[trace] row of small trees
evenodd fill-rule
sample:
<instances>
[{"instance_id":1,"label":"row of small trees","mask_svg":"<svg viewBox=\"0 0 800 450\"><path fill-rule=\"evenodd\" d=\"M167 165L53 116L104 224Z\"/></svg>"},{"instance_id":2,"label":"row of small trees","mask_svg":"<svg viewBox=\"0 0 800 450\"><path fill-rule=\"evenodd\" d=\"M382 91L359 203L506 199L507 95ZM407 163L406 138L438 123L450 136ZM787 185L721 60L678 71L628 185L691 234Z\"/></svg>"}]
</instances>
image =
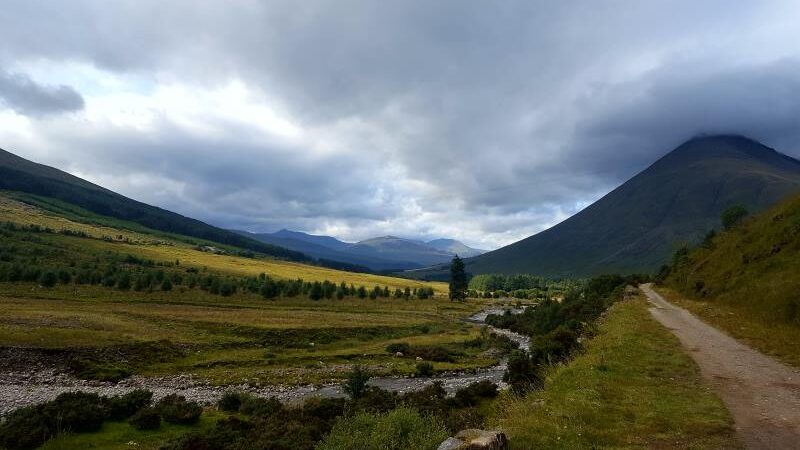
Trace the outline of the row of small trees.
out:
<instances>
[{"instance_id":1,"label":"row of small trees","mask_svg":"<svg viewBox=\"0 0 800 450\"><path fill-rule=\"evenodd\" d=\"M103 268L98 266L84 268L35 265L29 261L27 264L0 262L0 282L35 282L44 287L51 288L57 285L98 285L122 291L170 291L176 287L180 287L192 289L197 288L214 295L231 296L240 291L259 294L266 299L272 299L280 297L289 298L304 296L314 300L351 297L375 299L379 298L418 299L427 299L434 296L434 289L428 286L415 288L408 287L391 289L387 286L374 286L368 289L365 285L356 286L342 282L338 284L329 280L311 282L300 279L292 280L275 279L263 273L257 277L234 277L211 274L200 274L197 269L191 268L184 270L165 270L154 265L149 261L137 261L133 258L125 261L124 268L113 264Z\"/></svg>"}]
</instances>

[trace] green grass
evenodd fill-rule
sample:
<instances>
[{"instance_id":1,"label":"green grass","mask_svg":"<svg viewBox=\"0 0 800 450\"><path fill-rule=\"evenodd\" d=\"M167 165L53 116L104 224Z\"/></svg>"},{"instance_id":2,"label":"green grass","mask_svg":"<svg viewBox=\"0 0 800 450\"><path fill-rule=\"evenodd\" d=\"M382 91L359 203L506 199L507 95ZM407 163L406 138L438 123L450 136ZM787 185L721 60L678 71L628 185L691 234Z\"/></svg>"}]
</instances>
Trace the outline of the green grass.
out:
<instances>
[{"instance_id":1,"label":"green grass","mask_svg":"<svg viewBox=\"0 0 800 450\"><path fill-rule=\"evenodd\" d=\"M457 303L446 300L447 284L348 272L272 259L218 255L196 250L195 245L139 225L95 215L69 205L45 199L28 205L7 192L0 194L0 220L46 228L54 232L4 231L0 254L15 261L34 261L38 267L99 267L129 255L156 262L168 275L194 269L201 275L245 277L265 273L274 278L343 282L347 284L396 288L432 286L438 294L427 300L394 298L326 300L313 301L304 297L268 299L242 290L228 298L182 284L165 293L161 290L127 291L95 285L60 284L48 289L31 282L0 282L0 346L7 346L61 350L65 360L72 356L102 364L118 365L135 374L152 375L190 373L216 384L249 382L255 384L288 384L338 381L353 363L363 364L379 375L414 373L414 360L395 358L384 351L387 344L401 340L422 345L445 345L464 353L452 363L434 363L435 370L467 369L494 365L497 358L484 355L482 348L469 348L463 343L478 337L478 327L460 321L491 302L486 300ZM59 234L61 230L85 233L88 237ZM38 207L46 200L48 210Z\"/></svg>"},{"instance_id":2,"label":"green grass","mask_svg":"<svg viewBox=\"0 0 800 450\"><path fill-rule=\"evenodd\" d=\"M509 434L512 449L731 449L742 448L735 438L731 418L723 404L701 381L698 368L684 351L675 337L651 318L644 299L637 299L615 304L599 326L597 335L587 343L585 352L567 365L553 369L548 375L545 390L532 393L522 399L505 394L495 404L490 422Z\"/></svg>"},{"instance_id":3,"label":"green grass","mask_svg":"<svg viewBox=\"0 0 800 450\"><path fill-rule=\"evenodd\" d=\"M255 296L239 295L227 298L194 292L123 292L88 286L47 289L30 284L4 284L0 286L11 294L0 294L0 346L59 349L102 357L115 354L111 350L139 343L162 341L182 350L185 356L158 362L143 358L133 371L145 375L165 375L190 372L217 385L247 381L255 384L324 382L341 378L352 364L360 363L380 374L411 374L414 370L414 360L393 357L384 351L389 343L400 341L421 345L449 345L463 348L464 355L452 363L435 363L436 370L465 369L493 365L497 359L482 355L482 350L463 347L465 342L478 337L478 327L459 321L481 307L482 303L455 303L442 299L414 300L379 299L310 300L301 298L266 301Z\"/></svg>"},{"instance_id":4,"label":"green grass","mask_svg":"<svg viewBox=\"0 0 800 450\"><path fill-rule=\"evenodd\" d=\"M773 208L748 220L743 224L714 238L711 246L694 248L672 271L664 284L683 295L666 291L667 296L711 323L760 350L800 367L800 305L800 196L794 196Z\"/></svg>"},{"instance_id":5,"label":"green grass","mask_svg":"<svg viewBox=\"0 0 800 450\"><path fill-rule=\"evenodd\" d=\"M7 192L0 192L0 221L8 221L23 225L36 225L57 231L68 230L86 233L91 239L54 234L41 237L53 245L62 247L71 254L93 255L107 253L129 254L159 262L173 262L180 259L182 267L193 267L227 275L252 276L265 273L275 278L292 279L302 278L307 281L321 281L328 280L333 282L368 286L387 286L391 289L408 287L413 288L428 286L433 287L438 296L445 296L448 291L447 283L425 282L401 278L343 271L271 258L248 258L231 255L219 255L197 250L194 244L186 242L186 238L148 229L139 225L87 213L86 218L75 214L60 215L20 201ZM206 242L192 238L193 242ZM226 248L217 244L212 244L218 247Z\"/></svg>"},{"instance_id":6,"label":"green grass","mask_svg":"<svg viewBox=\"0 0 800 450\"><path fill-rule=\"evenodd\" d=\"M160 429L141 431L137 430L126 422L106 422L100 431L89 433L80 433L62 434L50 440L40 448L43 450L88 450L92 449L115 450L157 450L167 441L180 436L191 431L197 431L212 428L216 422L226 416L213 410L206 410L196 425L175 425L162 422Z\"/></svg>"}]
</instances>

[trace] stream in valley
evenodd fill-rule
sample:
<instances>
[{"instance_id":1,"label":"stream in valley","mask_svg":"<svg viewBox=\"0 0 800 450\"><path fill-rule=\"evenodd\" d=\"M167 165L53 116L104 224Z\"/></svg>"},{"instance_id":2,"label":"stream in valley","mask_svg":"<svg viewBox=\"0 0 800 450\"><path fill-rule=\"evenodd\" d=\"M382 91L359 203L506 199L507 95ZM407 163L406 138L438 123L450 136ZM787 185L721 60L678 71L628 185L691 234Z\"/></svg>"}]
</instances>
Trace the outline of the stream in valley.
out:
<instances>
[{"instance_id":1,"label":"stream in valley","mask_svg":"<svg viewBox=\"0 0 800 450\"><path fill-rule=\"evenodd\" d=\"M155 399L175 393L202 404L213 404L228 390L247 392L261 397L275 397L290 404L311 397L344 397L340 384L296 386L267 386L255 387L246 385L213 386L187 375L164 377L149 377L133 376L117 383L81 380L45 367L46 362L37 364L32 364L24 370L7 370L0 368L0 416L7 414L15 409L52 400L61 393L73 391L93 392L105 396L120 395L135 389L146 389L152 391ZM418 390L434 382L441 382L444 388L450 393L478 381L489 380L503 387L502 378L507 366L505 359L495 366L468 372L450 372L427 378L403 377L396 376L371 378L369 385L400 393ZM507 336L526 351L531 343L528 337L506 330L484 325L488 314L502 314L508 310L515 314L521 313L523 309L496 308L482 311L463 320L471 323L482 324L495 333Z\"/></svg>"}]
</instances>

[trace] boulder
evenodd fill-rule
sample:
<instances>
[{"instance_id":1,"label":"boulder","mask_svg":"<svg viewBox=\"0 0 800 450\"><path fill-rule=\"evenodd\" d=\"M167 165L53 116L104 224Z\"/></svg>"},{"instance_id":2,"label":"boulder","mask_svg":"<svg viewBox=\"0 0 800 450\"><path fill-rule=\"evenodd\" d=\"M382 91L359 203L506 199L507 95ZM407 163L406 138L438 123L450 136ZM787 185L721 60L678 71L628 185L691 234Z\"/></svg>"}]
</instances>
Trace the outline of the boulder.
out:
<instances>
[{"instance_id":1,"label":"boulder","mask_svg":"<svg viewBox=\"0 0 800 450\"><path fill-rule=\"evenodd\" d=\"M508 444L507 438L503 432L490 430L468 429L460 432L454 437L450 437L439 446L437 450L508 450Z\"/></svg>"}]
</instances>

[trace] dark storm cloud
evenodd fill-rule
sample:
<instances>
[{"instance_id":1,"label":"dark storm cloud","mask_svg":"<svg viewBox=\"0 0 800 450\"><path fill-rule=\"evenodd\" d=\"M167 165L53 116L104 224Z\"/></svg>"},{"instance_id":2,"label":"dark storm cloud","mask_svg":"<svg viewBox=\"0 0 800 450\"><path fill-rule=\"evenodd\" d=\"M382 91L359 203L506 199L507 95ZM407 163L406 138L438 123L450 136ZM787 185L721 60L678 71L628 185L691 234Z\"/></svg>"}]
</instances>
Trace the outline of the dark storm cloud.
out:
<instances>
[{"instance_id":1,"label":"dark storm cloud","mask_svg":"<svg viewBox=\"0 0 800 450\"><path fill-rule=\"evenodd\" d=\"M479 1L388 2L346 1L244 1L233 4L189 1L72 2L69 9L57 2L8 2L0 19L0 62L23 69L41 64L92 67L113 78L91 95L92 79L78 86L87 98L87 123L32 128L37 139L11 141L19 151L69 165L72 171L106 180L125 193L232 227L334 230L351 239L387 232L433 238L448 232L481 246L492 246L525 236L572 214L694 134L721 132L748 134L791 155L800 152L799 43L800 10L794 2L664 1L487 2ZM286 140L251 130L255 123L225 118L202 119L179 117L186 107L170 96L152 101L145 126L96 119L126 108L127 97L100 102L116 89L131 89L143 97L180 85L200 98L233 81L245 84L258 103L283 112L299 129L300 138ZM106 109L93 114L95 103Z\"/></svg>"},{"instance_id":2,"label":"dark storm cloud","mask_svg":"<svg viewBox=\"0 0 800 450\"><path fill-rule=\"evenodd\" d=\"M63 85L55 86L45 86L38 84L24 74L0 71L0 101L21 114L39 116L57 113L73 111L83 109L84 101L80 94L71 87Z\"/></svg>"}]
</instances>

